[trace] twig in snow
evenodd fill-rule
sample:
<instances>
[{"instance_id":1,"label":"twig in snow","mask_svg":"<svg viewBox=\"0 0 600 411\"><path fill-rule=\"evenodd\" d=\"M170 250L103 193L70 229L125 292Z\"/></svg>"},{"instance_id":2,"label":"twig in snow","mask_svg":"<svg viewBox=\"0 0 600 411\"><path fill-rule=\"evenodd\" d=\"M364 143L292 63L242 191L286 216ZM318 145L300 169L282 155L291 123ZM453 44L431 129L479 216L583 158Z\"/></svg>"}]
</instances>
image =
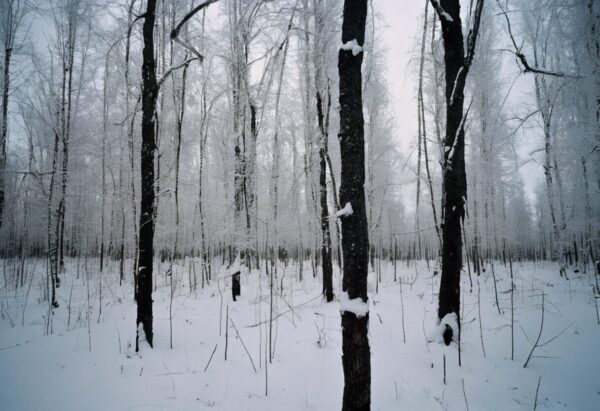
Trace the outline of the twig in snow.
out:
<instances>
[{"instance_id":1,"label":"twig in snow","mask_svg":"<svg viewBox=\"0 0 600 411\"><path fill-rule=\"evenodd\" d=\"M493 261L491 263L491 270L494 283L495 299L496 304L499 315L501 315L502 314L499 306L498 295L496 279Z\"/></svg>"},{"instance_id":2,"label":"twig in snow","mask_svg":"<svg viewBox=\"0 0 600 411\"><path fill-rule=\"evenodd\" d=\"M462 389L465 401L466 406L466 410L469 411L469 407L467 398L465 388L464 379L462 379Z\"/></svg>"},{"instance_id":3,"label":"twig in snow","mask_svg":"<svg viewBox=\"0 0 600 411\"><path fill-rule=\"evenodd\" d=\"M9 346L1 347L0 346L0 351L12 348L20 347L20 346L25 344L29 342L29 340L27 340L22 343L17 343Z\"/></svg>"},{"instance_id":4,"label":"twig in snow","mask_svg":"<svg viewBox=\"0 0 600 411\"><path fill-rule=\"evenodd\" d=\"M244 343L242 338L238 330L233 321L234 320L230 318L230 321L235 330L238 337L245 351L249 358L251 363L255 373L257 371L252 358L245 344Z\"/></svg>"},{"instance_id":5,"label":"twig in snow","mask_svg":"<svg viewBox=\"0 0 600 411\"><path fill-rule=\"evenodd\" d=\"M538 393L539 395L539 389L541 381L541 375L538 379L538 383L537 385L535 397L534 404L534 411L536 411L537 407Z\"/></svg>"},{"instance_id":6,"label":"twig in snow","mask_svg":"<svg viewBox=\"0 0 600 411\"><path fill-rule=\"evenodd\" d=\"M600 324L600 315L598 310L598 306L596 292L594 285L592 285L592 295L595 305L596 312L597 318L597 322L599 326Z\"/></svg>"},{"instance_id":7,"label":"twig in snow","mask_svg":"<svg viewBox=\"0 0 600 411\"><path fill-rule=\"evenodd\" d=\"M537 348L542 334L544 321L544 298L545 294L543 293L541 294L542 298L542 311L540 328L537 339L532 348L528 356L526 361L522 367L526 368L530 360L535 349Z\"/></svg>"},{"instance_id":8,"label":"twig in snow","mask_svg":"<svg viewBox=\"0 0 600 411\"><path fill-rule=\"evenodd\" d=\"M218 346L218 344L215 344L215 346L206 365L203 371L204 373L207 370L210 364Z\"/></svg>"},{"instance_id":9,"label":"twig in snow","mask_svg":"<svg viewBox=\"0 0 600 411\"><path fill-rule=\"evenodd\" d=\"M478 292L477 296L478 310L479 316L478 314L480 333L480 337L483 353L484 358L486 357L486 353L484 344L483 335L482 323L481 316L480 292L480 286L479 281L477 282L478 286Z\"/></svg>"}]
</instances>

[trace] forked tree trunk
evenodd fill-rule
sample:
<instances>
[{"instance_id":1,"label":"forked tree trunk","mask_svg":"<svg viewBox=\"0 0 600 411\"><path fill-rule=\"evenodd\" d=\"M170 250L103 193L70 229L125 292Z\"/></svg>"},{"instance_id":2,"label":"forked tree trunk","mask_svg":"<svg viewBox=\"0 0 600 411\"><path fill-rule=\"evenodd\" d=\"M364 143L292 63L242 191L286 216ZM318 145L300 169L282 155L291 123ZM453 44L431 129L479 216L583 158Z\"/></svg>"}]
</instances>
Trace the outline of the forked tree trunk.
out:
<instances>
[{"instance_id":1,"label":"forked tree trunk","mask_svg":"<svg viewBox=\"0 0 600 411\"><path fill-rule=\"evenodd\" d=\"M338 69L340 81L339 85L341 170L340 203L345 207L348 203L353 210L342 217L342 240L344 267L342 289L349 299L360 299L367 305L368 231L364 188L365 178L365 162L364 121L362 107L362 78L361 67L363 59L362 47L364 43L368 0L345 0L343 10L342 43L349 46L355 41L355 47L345 47L339 51ZM371 381L370 352L368 336L369 312L362 315L349 311L343 311L342 318L344 389L342 410L369 410Z\"/></svg>"},{"instance_id":2,"label":"forked tree trunk","mask_svg":"<svg viewBox=\"0 0 600 411\"><path fill-rule=\"evenodd\" d=\"M464 217L464 199L466 195L466 181L464 157L464 132L463 121L464 83L458 84L458 73L464 64L464 52L462 28L460 17L460 6L458 0L441 1L442 8L451 16L453 22L440 15L445 52L446 98L446 135L444 141L445 154L444 159L443 185L445 197L443 202L444 214L442 229L442 274L440 284L438 315L439 319L451 313L455 313L458 319L460 311L460 274L462 266L462 248L461 223ZM451 329L447 328L443 338L448 345L453 338Z\"/></svg>"},{"instance_id":3,"label":"forked tree trunk","mask_svg":"<svg viewBox=\"0 0 600 411\"><path fill-rule=\"evenodd\" d=\"M449 314L455 313L460 331L460 274L462 266L462 246L461 225L464 219L464 209L467 193L464 153L464 120L467 115L463 113L464 97L464 89L468 72L473 58L483 3L483 0L478 0L475 13L473 28L469 35L467 55L465 56L459 0L431 0L441 22L444 47L445 74L446 84L445 92L446 98L446 135L444 141L443 184L442 267L439 297L438 316L440 320ZM443 336L447 346L454 338L452 329L447 326Z\"/></svg>"}]
</instances>

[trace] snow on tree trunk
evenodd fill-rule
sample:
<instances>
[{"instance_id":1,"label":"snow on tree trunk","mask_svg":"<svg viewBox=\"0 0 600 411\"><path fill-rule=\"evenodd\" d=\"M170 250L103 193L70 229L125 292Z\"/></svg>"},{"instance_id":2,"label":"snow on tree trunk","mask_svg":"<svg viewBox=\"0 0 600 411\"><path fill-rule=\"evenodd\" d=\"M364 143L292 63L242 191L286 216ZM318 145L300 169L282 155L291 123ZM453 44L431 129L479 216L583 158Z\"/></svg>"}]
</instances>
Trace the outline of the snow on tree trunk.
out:
<instances>
[{"instance_id":1,"label":"snow on tree trunk","mask_svg":"<svg viewBox=\"0 0 600 411\"><path fill-rule=\"evenodd\" d=\"M442 264L442 274L440 282L438 317L441 321L447 314L455 313L460 327L460 274L462 267L462 245L461 226L464 219L464 209L467 195L464 153L464 141L465 137L464 122L466 115L463 111L464 99L464 89L468 72L474 53L483 0L477 2L473 28L468 37L468 52L465 56L459 0L443 0L439 2L431 0L441 22L444 47L445 76L446 82L445 94L446 100L446 135L444 139L443 185ZM444 340L447 345L454 339L452 328L447 328L444 334Z\"/></svg>"},{"instance_id":2,"label":"snow on tree trunk","mask_svg":"<svg viewBox=\"0 0 600 411\"><path fill-rule=\"evenodd\" d=\"M341 179L339 200L341 204L351 204L353 212L342 216L342 242L344 265L342 289L351 301L360 297L364 303L368 303L367 286L368 254L368 231L364 190L365 168L364 122L362 108L362 78L361 67L363 59L363 52L354 54L352 50L340 48L338 66L340 82L339 87L340 121ZM342 316L343 356L344 384L343 410L369 410L371 399L370 393L371 383L370 352L368 336L369 313L365 311L361 317L351 311L343 311ZM342 45L355 40L358 46L364 45L367 10L367 0L345 0L344 5L342 32Z\"/></svg>"}]
</instances>

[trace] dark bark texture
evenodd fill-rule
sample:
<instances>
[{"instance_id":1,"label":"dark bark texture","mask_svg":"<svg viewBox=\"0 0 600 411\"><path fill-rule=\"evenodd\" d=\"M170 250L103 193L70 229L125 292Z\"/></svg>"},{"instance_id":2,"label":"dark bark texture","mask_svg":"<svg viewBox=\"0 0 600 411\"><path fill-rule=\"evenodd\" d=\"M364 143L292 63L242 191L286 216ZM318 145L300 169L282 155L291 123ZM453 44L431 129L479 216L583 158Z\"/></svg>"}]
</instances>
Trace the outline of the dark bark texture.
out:
<instances>
[{"instance_id":1,"label":"dark bark texture","mask_svg":"<svg viewBox=\"0 0 600 411\"><path fill-rule=\"evenodd\" d=\"M438 314L439 320L450 313L455 313L460 330L460 274L462 266L462 248L461 225L464 219L467 191L464 152L465 141L464 122L464 89L468 72L473 58L483 4L483 0L478 0L475 8L473 28L469 33L467 44L468 48L466 56L460 14L460 0L443 0L439 2L431 0L441 20L444 53L446 90L446 135L444 141L443 184L442 269L439 298ZM447 346L455 338L450 327L445 327L444 340Z\"/></svg>"},{"instance_id":2,"label":"dark bark texture","mask_svg":"<svg viewBox=\"0 0 600 411\"><path fill-rule=\"evenodd\" d=\"M326 297L327 302L331 302L334 296L333 291L332 268L331 237L330 231L329 214L327 199L327 188L326 175L327 165L326 161L328 138L324 117L323 102L320 92L316 92L318 125L321 140L320 155L320 173L319 177L320 189L321 220L322 242L321 250L323 282L323 293Z\"/></svg>"},{"instance_id":3,"label":"dark bark texture","mask_svg":"<svg viewBox=\"0 0 600 411\"><path fill-rule=\"evenodd\" d=\"M463 197L466 197L466 182L464 158L464 128L462 123L464 99L464 84L458 77L459 70L464 66L464 50L462 28L460 17L460 5L458 0L441 1L442 8L452 17L453 21L449 21L445 18L441 18L444 49L446 88L446 135L444 141L445 154L444 159L443 187L444 199L443 203L442 250L442 272L440 284L438 316L441 320L448 313L455 313L458 319L460 303L460 273L462 266L462 250L461 221L464 216L464 206ZM447 327L444 336L444 342L448 345L453 338L451 328Z\"/></svg>"},{"instance_id":4,"label":"dark bark texture","mask_svg":"<svg viewBox=\"0 0 600 411\"><path fill-rule=\"evenodd\" d=\"M342 217L342 243L344 264L342 289L351 299L360 298L367 303L368 233L364 190L365 172L364 123L362 108L362 80L361 67L363 59L363 50L354 55L352 50L340 49L338 65L339 75L340 130L339 134L341 157L340 205L344 207L348 202L352 205L353 213ZM369 410L371 381L370 354L368 335L369 314L358 318L353 312L342 312L343 358L344 381L343 410ZM364 44L367 10L367 0L345 0L344 7L342 33L342 44L355 40L361 48Z\"/></svg>"},{"instance_id":5,"label":"dark bark texture","mask_svg":"<svg viewBox=\"0 0 600 411\"><path fill-rule=\"evenodd\" d=\"M2 112L0 138L0 227L2 227L5 196L5 178L6 158L7 152L6 147L6 143L8 132L8 103L10 79L10 65L12 53L12 44L10 44L9 40L6 40L4 54L3 80L2 101Z\"/></svg>"},{"instance_id":6,"label":"dark bark texture","mask_svg":"<svg viewBox=\"0 0 600 411\"><path fill-rule=\"evenodd\" d=\"M142 325L148 345L153 346L153 335L152 288L153 266L154 214L155 193L154 188L155 133L154 114L158 89L155 70L154 49L154 31L156 0L148 0L143 29L143 39L144 43L143 52L142 77L142 135L141 158L141 211L139 225L139 239L138 280L136 293L138 334L136 340L136 352L139 348L139 325Z\"/></svg>"},{"instance_id":7,"label":"dark bark texture","mask_svg":"<svg viewBox=\"0 0 600 411\"><path fill-rule=\"evenodd\" d=\"M239 297L241 294L241 288L240 279L241 275L240 271L238 271L232 275L232 295L233 301L236 301L236 297Z\"/></svg>"}]
</instances>

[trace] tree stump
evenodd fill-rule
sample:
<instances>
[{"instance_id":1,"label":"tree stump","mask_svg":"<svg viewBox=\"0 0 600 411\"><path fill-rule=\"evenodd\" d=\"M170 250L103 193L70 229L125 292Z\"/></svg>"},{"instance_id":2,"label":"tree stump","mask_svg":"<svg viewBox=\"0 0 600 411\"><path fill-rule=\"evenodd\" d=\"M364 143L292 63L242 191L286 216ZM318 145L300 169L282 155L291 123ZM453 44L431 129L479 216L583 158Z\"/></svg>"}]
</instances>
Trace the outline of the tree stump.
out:
<instances>
[{"instance_id":1,"label":"tree stump","mask_svg":"<svg viewBox=\"0 0 600 411\"><path fill-rule=\"evenodd\" d=\"M238 271L232 275L232 293L233 301L236 301L236 297L240 296L241 295L240 276L240 271Z\"/></svg>"}]
</instances>

